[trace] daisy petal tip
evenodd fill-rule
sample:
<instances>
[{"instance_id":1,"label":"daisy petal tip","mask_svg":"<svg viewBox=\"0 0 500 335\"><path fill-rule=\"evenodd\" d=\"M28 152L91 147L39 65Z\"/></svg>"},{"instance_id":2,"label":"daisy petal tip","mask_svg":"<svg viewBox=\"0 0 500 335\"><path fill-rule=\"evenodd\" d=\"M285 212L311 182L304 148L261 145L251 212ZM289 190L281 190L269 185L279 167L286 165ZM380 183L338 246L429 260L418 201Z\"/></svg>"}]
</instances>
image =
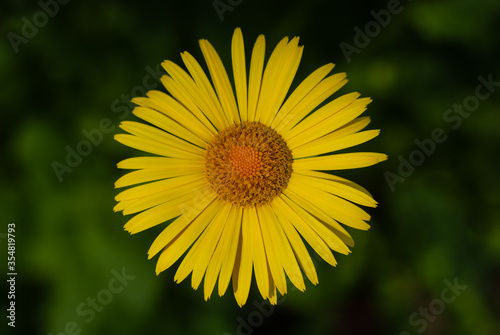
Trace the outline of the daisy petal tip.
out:
<instances>
[{"instance_id":1,"label":"daisy petal tip","mask_svg":"<svg viewBox=\"0 0 500 335\"><path fill-rule=\"evenodd\" d=\"M211 46L210 42L206 39L200 39L199 42L199 44L202 49L206 47Z\"/></svg>"},{"instance_id":2,"label":"daisy petal tip","mask_svg":"<svg viewBox=\"0 0 500 335\"><path fill-rule=\"evenodd\" d=\"M378 161L376 162L380 162L384 161L388 159L388 155L384 154L380 154L378 158Z\"/></svg>"},{"instance_id":3,"label":"daisy petal tip","mask_svg":"<svg viewBox=\"0 0 500 335\"><path fill-rule=\"evenodd\" d=\"M136 229L132 228L128 230L128 231L130 235L134 235L142 231L144 229Z\"/></svg>"},{"instance_id":4,"label":"daisy petal tip","mask_svg":"<svg viewBox=\"0 0 500 335\"><path fill-rule=\"evenodd\" d=\"M131 99L131 102L139 106L140 106L141 98L142 97L135 97Z\"/></svg>"},{"instance_id":5,"label":"daisy petal tip","mask_svg":"<svg viewBox=\"0 0 500 335\"><path fill-rule=\"evenodd\" d=\"M247 302L248 296L244 296L240 294L236 293L235 294L235 299L239 307L242 308L246 303Z\"/></svg>"},{"instance_id":6,"label":"daisy petal tip","mask_svg":"<svg viewBox=\"0 0 500 335\"><path fill-rule=\"evenodd\" d=\"M348 247L341 249L343 250L338 250L339 253L344 255L348 255L352 252L347 248Z\"/></svg>"},{"instance_id":7,"label":"daisy petal tip","mask_svg":"<svg viewBox=\"0 0 500 335\"><path fill-rule=\"evenodd\" d=\"M123 187L122 183L118 182L115 182L114 187L116 189Z\"/></svg>"},{"instance_id":8,"label":"daisy petal tip","mask_svg":"<svg viewBox=\"0 0 500 335\"><path fill-rule=\"evenodd\" d=\"M149 260L153 258L156 254L157 253L153 253L150 249L150 251L148 251L147 258ZM157 274L159 273L158 271Z\"/></svg>"},{"instance_id":9,"label":"daisy petal tip","mask_svg":"<svg viewBox=\"0 0 500 335\"><path fill-rule=\"evenodd\" d=\"M124 229L125 231L131 235L133 235L137 233L137 231L133 229L133 227L127 224L125 224Z\"/></svg>"},{"instance_id":10,"label":"daisy petal tip","mask_svg":"<svg viewBox=\"0 0 500 335\"><path fill-rule=\"evenodd\" d=\"M165 68L166 67L173 65L176 65L173 62L167 59L165 59L161 64L161 66Z\"/></svg>"},{"instance_id":11,"label":"daisy petal tip","mask_svg":"<svg viewBox=\"0 0 500 335\"><path fill-rule=\"evenodd\" d=\"M155 270L155 272L157 276L162 272L168 268L163 267L165 266L160 265L160 263L157 263ZM149 255L148 256L149 258Z\"/></svg>"}]
</instances>

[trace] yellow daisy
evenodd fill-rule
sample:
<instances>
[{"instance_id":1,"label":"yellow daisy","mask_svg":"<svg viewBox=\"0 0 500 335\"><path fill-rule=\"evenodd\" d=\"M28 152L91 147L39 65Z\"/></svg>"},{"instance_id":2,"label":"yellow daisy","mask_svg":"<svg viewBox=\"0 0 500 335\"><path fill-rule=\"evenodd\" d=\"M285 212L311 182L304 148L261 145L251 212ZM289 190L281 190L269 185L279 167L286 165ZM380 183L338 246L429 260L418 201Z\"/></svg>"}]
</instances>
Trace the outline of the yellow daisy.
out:
<instances>
[{"instance_id":1,"label":"yellow daisy","mask_svg":"<svg viewBox=\"0 0 500 335\"><path fill-rule=\"evenodd\" d=\"M257 38L251 56L248 77L242 31L237 27L232 38L232 69L236 94L224 66L212 45L206 40L200 40L200 46L210 74L210 80L198 62L187 51L181 54L187 71L170 61L161 63L167 74L160 79L170 94L151 90L145 98L134 98L134 114L150 124L128 121L121 122L120 127L130 134L117 134L115 139L125 145L155 155L130 158L118 163L118 168L135 170L118 179L115 186L119 188L140 184L117 194L115 211L123 211L123 215L136 214L124 226L132 234L172 220L157 237L148 252L149 259L160 253L155 271L157 275L171 266L184 255L173 280L180 282L191 274L192 288L197 289L204 278L204 297L209 300L218 279L218 292L222 297L231 281L237 303L242 307L248 298L253 272L262 297L276 305L278 292L283 295L287 293L287 279L301 291L305 290L303 274L314 284L318 283L317 274L305 242L321 257L331 265L337 265L331 250L347 255L354 243L344 226L367 230L370 216L355 204L374 208L377 203L365 189L354 183L323 171L350 169L370 166L386 159L386 154L362 152L331 154L336 151L354 146L376 137L380 130L363 130L370 122L369 117L360 117L371 100L356 93L345 94L323 105L327 99L347 82L345 73L328 75L335 65L327 64L314 71L287 97L288 92L300 62L303 49L297 37L290 40L286 37L276 46L265 66L265 39L262 35Z\"/></svg>"}]
</instances>

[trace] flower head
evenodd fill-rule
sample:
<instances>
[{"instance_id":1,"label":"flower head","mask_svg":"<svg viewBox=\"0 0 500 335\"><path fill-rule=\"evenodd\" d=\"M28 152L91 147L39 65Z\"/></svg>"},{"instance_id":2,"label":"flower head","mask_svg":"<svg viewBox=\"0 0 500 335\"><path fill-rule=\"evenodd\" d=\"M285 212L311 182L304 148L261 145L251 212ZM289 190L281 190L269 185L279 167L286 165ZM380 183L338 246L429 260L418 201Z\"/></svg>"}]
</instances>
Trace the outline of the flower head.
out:
<instances>
[{"instance_id":1,"label":"flower head","mask_svg":"<svg viewBox=\"0 0 500 335\"><path fill-rule=\"evenodd\" d=\"M378 130L363 130L370 122L368 117L360 117L371 100L356 93L345 94L325 104L326 100L347 82L345 73L328 75L335 65L326 64L312 73L288 96L288 92L302 56L303 47L298 45L298 38L285 38L275 47L264 69L265 37L259 36L253 48L248 72L241 29L236 28L232 42L232 66L234 78L234 88L216 51L208 41L200 39L200 46L210 73L210 80L198 62L187 52L180 54L188 71L169 61L162 64L167 73L160 79L171 95L158 91L149 91L146 98L134 98L134 114L150 124L128 121L121 122L120 127L130 134L117 134L114 139L126 145L154 155L126 159L118 164L119 168L136 170L121 177L116 183L116 188L137 185L118 194L115 210L134 215L124 227L133 234L172 220L153 242L148 254L150 259L160 253L156 268L157 274L170 267L184 255L175 275L175 281L180 282L191 274L192 288L197 289L204 278L205 300L210 297L218 280L218 295L224 295L231 280L237 302L241 307L248 298L253 272L262 297L275 305L278 291L284 295L287 291L286 277L301 291L305 290L303 274L314 284L319 283L316 271L304 241L321 257L331 265L337 265L332 250L346 255L354 242L344 226L366 230L370 216L357 205L376 207L376 202L365 189L354 183L324 171L359 168L375 164L386 159L385 154L361 152L337 154L333 152L363 143L378 135Z\"/></svg>"}]
</instances>

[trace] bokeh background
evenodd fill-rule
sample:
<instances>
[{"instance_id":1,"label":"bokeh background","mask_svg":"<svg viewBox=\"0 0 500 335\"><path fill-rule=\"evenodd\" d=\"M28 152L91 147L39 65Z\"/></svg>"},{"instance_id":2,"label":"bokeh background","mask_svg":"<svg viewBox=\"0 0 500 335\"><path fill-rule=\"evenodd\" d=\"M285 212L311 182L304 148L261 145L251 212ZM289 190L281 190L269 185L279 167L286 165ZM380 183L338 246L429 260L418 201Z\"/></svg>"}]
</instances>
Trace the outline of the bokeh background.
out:
<instances>
[{"instance_id":1,"label":"bokeh background","mask_svg":"<svg viewBox=\"0 0 500 335\"><path fill-rule=\"evenodd\" d=\"M500 2L494 0L426 1L381 1L359 2L316 0L304 1L95 1L4 1L0 6L1 193L0 198L2 273L6 273L7 223L16 223L17 282L16 287L16 328L6 327L7 282L1 281L2 334L387 334L500 334L500 182L499 173L500 99L498 86L465 117L445 113L456 104L473 103L480 76L500 82ZM350 81L339 93L358 91L374 100L366 113L373 119L370 128L383 130L378 138L360 146L360 150L388 153L389 160L371 168L339 172L371 190L380 207L370 210L372 227L368 232L350 230L357 244L349 256L339 255L336 269L318 260L319 286L308 285L305 293L292 291L273 309L264 306L254 284L247 305L239 309L231 293L204 302L202 290L192 291L189 279L178 285L172 281L177 265L157 277L154 272L156 260L147 260L146 253L161 227L131 236L121 228L128 219L113 211L116 179L124 173L116 168L116 162L138 153L112 140L122 116L135 120L126 101L133 95L142 95L145 77L166 58L180 64L180 52L187 50L202 62L197 39L208 38L226 64L230 64L230 41L235 26L243 29L248 54L258 34L265 34L269 52L283 36L300 36L305 49L294 87L317 67L329 62L336 63L336 72L347 72ZM390 186L387 180L388 172L398 175L401 159L408 160L418 148L414 141L427 139L440 127L447 138L412 171ZM54 170L54 162L67 165L66 156L86 138L84 130L95 134L104 118L108 129L82 160L58 177ZM124 270L128 278L122 291L107 295L113 278ZM378 31L374 13L390 8L399 10ZM367 40L356 36L367 28L372 29ZM349 55L340 47L348 44L357 50ZM461 286L455 293L447 288L447 282ZM106 304L89 305L99 296Z\"/></svg>"}]
</instances>

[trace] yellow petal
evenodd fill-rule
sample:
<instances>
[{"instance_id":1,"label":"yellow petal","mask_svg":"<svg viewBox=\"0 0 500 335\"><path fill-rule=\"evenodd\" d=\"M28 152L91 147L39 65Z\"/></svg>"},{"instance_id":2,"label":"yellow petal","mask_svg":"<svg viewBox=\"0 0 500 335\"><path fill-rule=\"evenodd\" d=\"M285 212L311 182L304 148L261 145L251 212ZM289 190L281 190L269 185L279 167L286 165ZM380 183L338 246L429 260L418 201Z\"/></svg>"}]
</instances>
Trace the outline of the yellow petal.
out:
<instances>
[{"instance_id":1,"label":"yellow petal","mask_svg":"<svg viewBox=\"0 0 500 335\"><path fill-rule=\"evenodd\" d=\"M347 81L345 73L339 73L328 77L323 80L310 91L303 98L288 114L283 120L287 122L283 122L278 126L275 129L286 138L286 134L290 129L296 125L313 110L344 85Z\"/></svg>"},{"instance_id":2,"label":"yellow petal","mask_svg":"<svg viewBox=\"0 0 500 335\"><path fill-rule=\"evenodd\" d=\"M163 67L174 81L178 85L174 85L166 78L162 78L162 82L170 93L194 114L206 127L212 131L214 130L211 124L212 122L219 130L224 126L219 122L218 112L207 100L207 98L199 88L193 78L178 65L170 61L166 60L162 64Z\"/></svg>"},{"instance_id":3,"label":"yellow petal","mask_svg":"<svg viewBox=\"0 0 500 335\"><path fill-rule=\"evenodd\" d=\"M196 145L200 147L205 148L207 143L197 136L191 131L181 125L164 114L153 109L144 107L137 107L133 110L133 114L142 119L176 136Z\"/></svg>"},{"instance_id":4,"label":"yellow petal","mask_svg":"<svg viewBox=\"0 0 500 335\"><path fill-rule=\"evenodd\" d=\"M311 176L312 177L329 180L337 182L352 188L363 193L372 199L372 195L364 188L358 184L344 178L324 172L307 170L303 170L299 172L296 172L301 175Z\"/></svg>"},{"instance_id":5,"label":"yellow petal","mask_svg":"<svg viewBox=\"0 0 500 335\"><path fill-rule=\"evenodd\" d=\"M285 139L288 140L291 138L326 119L332 115L347 107L352 105L360 95L359 93L355 92L353 93L349 93L335 99L324 106L320 108L310 115L303 120L292 129L286 134Z\"/></svg>"},{"instance_id":6,"label":"yellow petal","mask_svg":"<svg viewBox=\"0 0 500 335\"><path fill-rule=\"evenodd\" d=\"M220 130L230 125L230 123L225 114L215 92L208 78L200 65L192 55L187 52L182 52L181 56L189 72L199 88L199 92L201 96L201 100L206 104L206 108L211 110L214 116L217 121L211 120L216 126Z\"/></svg>"},{"instance_id":7,"label":"yellow petal","mask_svg":"<svg viewBox=\"0 0 500 335\"><path fill-rule=\"evenodd\" d=\"M276 286L272 276L270 276L268 277L269 281L269 291L267 294L267 296L269 301L272 305L276 305L277 303L277 297ZM269 266L268 265L268 269L267 270L269 274L270 272Z\"/></svg>"},{"instance_id":8,"label":"yellow petal","mask_svg":"<svg viewBox=\"0 0 500 335\"><path fill-rule=\"evenodd\" d=\"M243 36L240 28L236 28L233 35L232 44L232 60L234 80L237 98L238 102L239 114L242 121L248 121L247 106L247 86L246 69L245 54Z\"/></svg>"},{"instance_id":9,"label":"yellow petal","mask_svg":"<svg viewBox=\"0 0 500 335\"><path fill-rule=\"evenodd\" d=\"M160 192L154 193L143 197L139 199L132 204L128 206L123 210L123 214L127 215L139 212L150 208L159 205L166 203L170 201L180 201L175 199L184 196L189 196L193 197L202 192L206 187L206 190L210 192L206 186L206 182L204 178L202 178L191 183L180 186L175 189L166 189ZM186 201L190 199L188 198ZM205 193L209 194L208 192Z\"/></svg>"},{"instance_id":10,"label":"yellow petal","mask_svg":"<svg viewBox=\"0 0 500 335\"><path fill-rule=\"evenodd\" d=\"M276 115L271 124L272 129L278 127L277 130L283 128L282 122L286 125L292 117L289 113L293 110L298 103L320 82L323 80L334 67L334 64L330 63L319 68L312 73L304 80L300 84L292 93L290 96L281 107L279 111Z\"/></svg>"},{"instance_id":11,"label":"yellow petal","mask_svg":"<svg viewBox=\"0 0 500 335\"><path fill-rule=\"evenodd\" d=\"M288 43L288 37L284 37L278 44L272 53L268 61L263 75L260 93L256 111L255 114L255 121L260 122L262 117L264 109L270 107L270 98L272 91L277 89L276 87L272 87L272 82L275 76L278 69L278 65L282 58L286 50L286 47ZM265 114L269 112L268 110L265 110Z\"/></svg>"},{"instance_id":12,"label":"yellow petal","mask_svg":"<svg viewBox=\"0 0 500 335\"><path fill-rule=\"evenodd\" d=\"M115 188L119 188L132 185L160 180L168 178L179 177L183 176L203 174L204 172L204 166L178 166L174 165L163 168L149 169L143 169L136 171L131 172L126 174L118 179L115 183Z\"/></svg>"},{"instance_id":13,"label":"yellow petal","mask_svg":"<svg viewBox=\"0 0 500 335\"><path fill-rule=\"evenodd\" d=\"M250 67L249 77L248 100L248 121L256 121L256 111L259 98L261 91L262 74L264 65L265 51L265 39L263 35L259 35L255 43L252 53Z\"/></svg>"},{"instance_id":14,"label":"yellow petal","mask_svg":"<svg viewBox=\"0 0 500 335\"><path fill-rule=\"evenodd\" d=\"M331 115L327 118L312 126L292 137L287 137L286 140L290 148L294 148L303 144L311 141L329 133L345 125L356 118L366 110L366 105L371 99L366 98L356 100L354 103Z\"/></svg>"},{"instance_id":15,"label":"yellow petal","mask_svg":"<svg viewBox=\"0 0 500 335\"><path fill-rule=\"evenodd\" d=\"M371 207L376 207L377 203L370 195L344 183L337 181L329 180L318 177L308 176L299 172L295 172L294 176L296 177L298 183L307 187L315 188L332 194L361 205Z\"/></svg>"},{"instance_id":16,"label":"yellow petal","mask_svg":"<svg viewBox=\"0 0 500 335\"><path fill-rule=\"evenodd\" d=\"M236 206L233 215L230 215L229 220L230 224L226 228L221 238L223 243L221 245L223 257L222 258L221 270L220 270L218 290L219 296L222 296L225 292L231 279L234 267L238 245L239 244L242 218L242 208Z\"/></svg>"},{"instance_id":17,"label":"yellow petal","mask_svg":"<svg viewBox=\"0 0 500 335\"><path fill-rule=\"evenodd\" d=\"M194 99L189 91L188 91L177 82L171 77L167 75L163 75L161 78L161 81L164 86L172 96L174 98L179 102L201 123L213 134L211 135L216 135L217 131L212 124L207 118L196 104ZM172 67L170 63L165 62L161 64L166 68Z\"/></svg>"},{"instance_id":18,"label":"yellow petal","mask_svg":"<svg viewBox=\"0 0 500 335\"><path fill-rule=\"evenodd\" d=\"M183 273L192 271L192 287L197 290L205 274L206 270L220 239L222 233L227 222L231 207L228 203L221 202L222 206L206 229L189 252L179 267L177 281L184 277Z\"/></svg>"},{"instance_id":19,"label":"yellow petal","mask_svg":"<svg viewBox=\"0 0 500 335\"><path fill-rule=\"evenodd\" d=\"M202 243L203 245L204 238L213 225L215 218L215 216L200 236L195 242L183 259L176 272L174 278L174 282L178 283L182 282L192 271L197 262L197 257L202 253L207 254L211 256L212 252L210 252L206 249L201 249ZM196 287L193 286L194 289L198 288L199 282ZM202 281L202 276L199 280ZM212 246L215 248L215 245Z\"/></svg>"},{"instance_id":20,"label":"yellow petal","mask_svg":"<svg viewBox=\"0 0 500 335\"><path fill-rule=\"evenodd\" d=\"M115 134L114 139L123 144L130 147L146 152L163 156L170 157L193 160L201 160L204 158L199 155L190 153L164 144L151 139L146 138L128 134Z\"/></svg>"},{"instance_id":21,"label":"yellow petal","mask_svg":"<svg viewBox=\"0 0 500 335\"><path fill-rule=\"evenodd\" d=\"M188 249L210 222L220 208L220 202L211 200L203 203L196 208L197 215L193 218L186 219L184 215L178 218L165 229L154 241L148 252L149 259L163 249L157 262L156 271L157 274L167 269Z\"/></svg>"},{"instance_id":22,"label":"yellow petal","mask_svg":"<svg viewBox=\"0 0 500 335\"><path fill-rule=\"evenodd\" d=\"M204 286L204 292L205 300L208 300L210 297L218 277L219 275L219 295L223 295L228 285L234 264L235 250L233 255L231 246L234 242L238 243L239 237L239 233L241 222L240 213L241 215L241 209L236 206L231 206L228 218L223 231L220 237L219 242L211 259L206 270ZM226 259L227 262L225 272L222 272L222 267ZM238 234L238 239L234 236L236 229ZM223 278L223 275L228 276Z\"/></svg>"},{"instance_id":23,"label":"yellow petal","mask_svg":"<svg viewBox=\"0 0 500 335\"><path fill-rule=\"evenodd\" d=\"M162 205L162 207L158 206L135 216L128 221L127 225L132 226L138 223L151 219L151 221L155 221L158 223L164 222L169 219L163 219L162 214L162 208L168 209L168 205ZM117 196L124 196L119 201L133 201L135 202L142 199L135 196L139 193L131 193L123 194L121 193ZM202 199L216 196L210 192L203 192L199 191L195 196L192 196L193 201L196 199ZM141 192L146 189L141 187L150 185L148 184L132 188L123 192L132 191L136 191L133 189L141 189L136 192ZM178 212L182 213L183 207L178 206L176 213ZM151 193L158 192L157 189L152 188L153 192ZM190 187L188 187L188 190L194 190ZM158 185L154 185L151 187L155 187Z\"/></svg>"},{"instance_id":24,"label":"yellow petal","mask_svg":"<svg viewBox=\"0 0 500 335\"><path fill-rule=\"evenodd\" d=\"M298 158L314 156L328 153L352 147L368 141L376 137L380 132L380 130L370 130L351 134L346 136L340 137L334 132L300 146L292 149L292 154L294 158Z\"/></svg>"},{"instance_id":25,"label":"yellow petal","mask_svg":"<svg viewBox=\"0 0 500 335\"><path fill-rule=\"evenodd\" d=\"M238 111L231 84L223 64L213 46L206 40L201 39L199 43L206 62L219 99L227 119L233 122L240 122Z\"/></svg>"},{"instance_id":26,"label":"yellow petal","mask_svg":"<svg viewBox=\"0 0 500 335\"><path fill-rule=\"evenodd\" d=\"M298 212L300 212L302 217L310 226L327 244L330 249L343 254L349 254L350 251L342 237L343 235L350 237L346 230L336 221L332 217L325 209L323 204L318 205L314 203L315 207L322 210L317 217L318 212L315 208L311 208L310 203L303 197L290 189L287 189L284 193L293 203L300 207L300 210L294 209ZM328 217L326 220L322 220L324 215Z\"/></svg>"},{"instance_id":27,"label":"yellow petal","mask_svg":"<svg viewBox=\"0 0 500 335\"><path fill-rule=\"evenodd\" d=\"M367 213L357 206L347 201L337 197L329 193L317 189L313 189L305 187L300 187L298 183L289 183L287 190L299 194L313 202L335 220L345 225L362 230L367 230L370 226L364 221L368 221L370 217Z\"/></svg>"},{"instance_id":28,"label":"yellow petal","mask_svg":"<svg viewBox=\"0 0 500 335\"><path fill-rule=\"evenodd\" d=\"M268 205L265 205L258 208L257 210L259 218L267 259L270 271L279 292L283 295L287 293L287 287L285 275L281 260L279 247L282 244L276 243L277 235L275 227L275 223L268 209Z\"/></svg>"},{"instance_id":29,"label":"yellow petal","mask_svg":"<svg viewBox=\"0 0 500 335\"><path fill-rule=\"evenodd\" d=\"M303 48L298 46L298 37L296 37L287 45L280 58L276 60L275 64L271 64L271 59L266 68L264 75L262 87L263 91L262 95L267 93L267 101L263 98L259 103L258 108L262 107L261 118L260 122L269 126L276 115L283 102L297 71L301 59ZM269 67L269 76L265 76L268 72Z\"/></svg>"},{"instance_id":30,"label":"yellow petal","mask_svg":"<svg viewBox=\"0 0 500 335\"><path fill-rule=\"evenodd\" d=\"M366 127L370 122L370 118L366 116L364 117L359 117L349 122L343 126L337 129L332 131L326 135L310 142L298 146L294 149L301 148L310 143L313 145L329 140L331 141L339 139L345 136L352 135L360 131Z\"/></svg>"},{"instance_id":31,"label":"yellow petal","mask_svg":"<svg viewBox=\"0 0 500 335\"><path fill-rule=\"evenodd\" d=\"M281 225L280 224L272 207L266 205L261 207L260 210L264 213L265 217L269 219L268 223L273 239L279 260L292 284L298 288L301 292L305 290L305 285L302 274L289 241L286 236Z\"/></svg>"},{"instance_id":32,"label":"yellow petal","mask_svg":"<svg viewBox=\"0 0 500 335\"><path fill-rule=\"evenodd\" d=\"M159 129L142 123L131 121L122 121L119 127L131 134L135 135L139 137L148 139L156 141L170 147L193 154L201 156L200 158L204 159L205 154L205 150L188 142L182 140L166 132Z\"/></svg>"},{"instance_id":33,"label":"yellow petal","mask_svg":"<svg viewBox=\"0 0 500 335\"><path fill-rule=\"evenodd\" d=\"M276 216L292 247L295 254L296 255L301 267L311 282L315 285L318 283L318 279L314 264L301 238L288 217L287 209L289 210L279 197L271 203L271 206L276 213Z\"/></svg>"},{"instance_id":34,"label":"yellow petal","mask_svg":"<svg viewBox=\"0 0 500 335\"><path fill-rule=\"evenodd\" d=\"M149 183L133 187L122 192L118 194L115 198L116 201L139 199L148 196L164 191L173 191L177 188L184 185L188 185L191 183L204 180L204 174L200 173L196 175L181 176L158 181Z\"/></svg>"},{"instance_id":35,"label":"yellow petal","mask_svg":"<svg viewBox=\"0 0 500 335\"><path fill-rule=\"evenodd\" d=\"M295 228L320 257L321 257L334 267L336 265L336 261L327 244L322 235L318 234L318 230L321 234L322 231L320 230L321 224L310 215L303 209L286 196L280 196L275 199L277 203L282 202L283 208L287 208L288 217Z\"/></svg>"},{"instance_id":36,"label":"yellow petal","mask_svg":"<svg viewBox=\"0 0 500 335\"><path fill-rule=\"evenodd\" d=\"M133 98L132 102L137 104L143 107L150 108L162 113L170 118L174 120L185 128L189 130L206 142L210 141L213 135L192 113L176 100L164 92L152 90L147 93L148 98L140 97Z\"/></svg>"},{"instance_id":37,"label":"yellow petal","mask_svg":"<svg viewBox=\"0 0 500 335\"><path fill-rule=\"evenodd\" d=\"M115 198L117 201L129 199L138 198L145 196L154 192L159 192L167 188L176 187L204 178L203 174L194 174L192 175L180 176L171 178L166 180L157 181L150 183L134 187L124 191L118 194ZM133 180L128 184L124 186L126 186L139 183L139 180ZM125 185L120 183L114 186L117 188Z\"/></svg>"},{"instance_id":38,"label":"yellow petal","mask_svg":"<svg viewBox=\"0 0 500 335\"><path fill-rule=\"evenodd\" d=\"M244 305L248 297L251 284L252 274L252 249L251 230L250 225L252 224L249 220L247 209L243 209L242 218L242 224L240 244L240 257L237 256L233 276L233 282L234 294L237 302L240 307Z\"/></svg>"},{"instance_id":39,"label":"yellow petal","mask_svg":"<svg viewBox=\"0 0 500 335\"><path fill-rule=\"evenodd\" d=\"M133 234L140 232L179 216L183 214L183 208L191 205L193 200L193 193L188 193L171 200L162 204L146 210L141 213L136 215L125 224L124 229L130 233ZM140 200L134 200L130 201L126 201L128 207L133 205ZM127 210L127 207L123 210Z\"/></svg>"},{"instance_id":40,"label":"yellow petal","mask_svg":"<svg viewBox=\"0 0 500 335\"><path fill-rule=\"evenodd\" d=\"M198 161L191 160L175 159L164 157L146 156L141 157L134 157L125 159L117 164L117 167L121 169L150 169L154 170L156 169L179 168L184 168L203 167L204 164L202 160Z\"/></svg>"},{"instance_id":41,"label":"yellow petal","mask_svg":"<svg viewBox=\"0 0 500 335\"><path fill-rule=\"evenodd\" d=\"M124 208L136 200L124 200L126 201L119 202L113 207L113 211L116 212L122 211Z\"/></svg>"},{"instance_id":42,"label":"yellow petal","mask_svg":"<svg viewBox=\"0 0 500 335\"><path fill-rule=\"evenodd\" d=\"M329 139L334 140L346 136L351 135L364 129L370 122L370 117L366 116L362 116L364 117L359 117L351 121L337 129L331 131L328 135ZM303 125L302 121L299 125ZM324 136L320 138L324 138Z\"/></svg>"},{"instance_id":43,"label":"yellow petal","mask_svg":"<svg viewBox=\"0 0 500 335\"><path fill-rule=\"evenodd\" d=\"M338 136L340 137L355 133L364 129L371 121L369 116L363 116L355 119L338 129L334 132Z\"/></svg>"},{"instance_id":44,"label":"yellow petal","mask_svg":"<svg viewBox=\"0 0 500 335\"><path fill-rule=\"evenodd\" d=\"M255 208L248 208L246 212L248 216L248 220L250 223L250 233L252 258L254 266L256 281L260 292L264 299L269 298L269 282L271 275L268 269L266 253L262 236L261 224Z\"/></svg>"},{"instance_id":45,"label":"yellow petal","mask_svg":"<svg viewBox=\"0 0 500 335\"><path fill-rule=\"evenodd\" d=\"M305 183L306 178L296 174L290 179L288 186L293 192L300 194L304 197L318 204L328 204L328 208L324 211L327 213L331 212L342 216L358 218L361 220L370 221L370 215L365 212L365 211L355 204L320 189L314 186L312 187L304 187L303 181ZM321 202L313 201L313 199L321 199ZM340 221L341 220L332 216L335 220ZM308 197L310 196L314 196L314 198Z\"/></svg>"},{"instance_id":46,"label":"yellow petal","mask_svg":"<svg viewBox=\"0 0 500 335\"><path fill-rule=\"evenodd\" d=\"M304 210L307 213L306 218L313 228L321 236L331 249L344 254L351 253L347 246L354 246L354 242L352 238L342 225L341 225L325 212L322 208L317 206L317 204L311 202L307 199L287 189L283 192L288 198L296 204L300 204L300 208ZM307 215L313 216L315 220L311 220Z\"/></svg>"},{"instance_id":47,"label":"yellow petal","mask_svg":"<svg viewBox=\"0 0 500 335\"><path fill-rule=\"evenodd\" d=\"M351 153L337 154L319 157L295 159L293 163L293 169L297 171L306 170L338 170L360 168L370 166L378 163L387 159L387 155L379 153L363 152Z\"/></svg>"}]
</instances>

